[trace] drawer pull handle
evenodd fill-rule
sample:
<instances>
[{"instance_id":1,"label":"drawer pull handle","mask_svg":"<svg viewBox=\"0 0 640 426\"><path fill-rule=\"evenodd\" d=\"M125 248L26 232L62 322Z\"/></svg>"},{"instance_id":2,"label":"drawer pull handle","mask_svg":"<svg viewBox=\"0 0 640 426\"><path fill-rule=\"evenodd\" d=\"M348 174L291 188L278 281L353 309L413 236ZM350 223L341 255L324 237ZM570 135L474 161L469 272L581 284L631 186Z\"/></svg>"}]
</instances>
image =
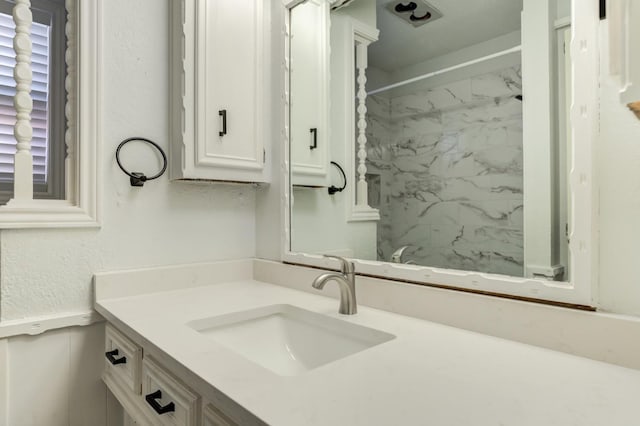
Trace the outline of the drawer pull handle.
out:
<instances>
[{"instance_id":1,"label":"drawer pull handle","mask_svg":"<svg viewBox=\"0 0 640 426\"><path fill-rule=\"evenodd\" d=\"M227 133L227 111L228 110L224 109L219 111L219 116L221 117L222 121L222 129L223 130L219 131L219 136L222 137L226 135Z\"/></svg>"},{"instance_id":2,"label":"drawer pull handle","mask_svg":"<svg viewBox=\"0 0 640 426\"><path fill-rule=\"evenodd\" d=\"M161 390L156 390L158 391L152 393L145 396L147 403L160 415L167 414L165 413L175 412L175 403L171 402L164 406L160 405L160 403L156 400L162 398L162 394Z\"/></svg>"},{"instance_id":3,"label":"drawer pull handle","mask_svg":"<svg viewBox=\"0 0 640 426\"><path fill-rule=\"evenodd\" d=\"M318 129L316 128L311 128L310 131L312 139L312 141L310 145L310 150L316 149L318 146Z\"/></svg>"},{"instance_id":4,"label":"drawer pull handle","mask_svg":"<svg viewBox=\"0 0 640 426\"><path fill-rule=\"evenodd\" d=\"M105 353L106 358L107 358L112 365L125 364L127 361L126 357L124 356L120 358L115 358L119 355L119 351L120 350L116 349Z\"/></svg>"}]
</instances>

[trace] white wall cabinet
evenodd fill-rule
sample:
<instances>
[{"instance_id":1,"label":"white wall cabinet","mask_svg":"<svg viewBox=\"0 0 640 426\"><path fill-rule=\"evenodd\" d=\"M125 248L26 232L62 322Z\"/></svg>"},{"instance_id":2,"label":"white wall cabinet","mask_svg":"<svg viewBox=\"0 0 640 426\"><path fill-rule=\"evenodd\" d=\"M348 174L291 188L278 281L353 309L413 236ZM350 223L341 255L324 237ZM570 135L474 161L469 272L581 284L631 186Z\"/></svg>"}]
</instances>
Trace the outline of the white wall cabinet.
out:
<instances>
[{"instance_id":1,"label":"white wall cabinet","mask_svg":"<svg viewBox=\"0 0 640 426\"><path fill-rule=\"evenodd\" d=\"M269 87L265 65L269 36L266 32L267 11L263 0L210 1L206 0L173 0L170 16L170 135L171 139L170 176L172 180L202 180L263 183L269 181L269 168L264 166L269 149L264 120L266 91Z\"/></svg>"},{"instance_id":2,"label":"white wall cabinet","mask_svg":"<svg viewBox=\"0 0 640 426\"><path fill-rule=\"evenodd\" d=\"M329 145L328 96L329 50L329 2L325 0L310 0L291 9L290 18L290 103L292 180L293 185L317 187L329 187Z\"/></svg>"}]
</instances>

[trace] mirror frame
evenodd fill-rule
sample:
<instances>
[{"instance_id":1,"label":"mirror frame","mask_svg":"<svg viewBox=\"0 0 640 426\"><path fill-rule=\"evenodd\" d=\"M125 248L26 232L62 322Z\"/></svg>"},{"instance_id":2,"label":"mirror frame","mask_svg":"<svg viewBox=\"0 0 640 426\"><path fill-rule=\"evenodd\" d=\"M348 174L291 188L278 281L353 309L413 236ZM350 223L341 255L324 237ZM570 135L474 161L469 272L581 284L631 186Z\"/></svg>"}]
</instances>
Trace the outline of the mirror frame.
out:
<instances>
[{"instance_id":1,"label":"mirror frame","mask_svg":"<svg viewBox=\"0 0 640 426\"><path fill-rule=\"evenodd\" d=\"M534 300L586 307L596 307L595 288L598 278L598 258L597 254L598 228L597 188L594 163L594 153L598 135L598 120L599 48L598 44L599 4L594 0L590 1L572 0L572 55L573 97L571 103L571 150L572 168L569 174L571 215L569 235L570 239L569 248L571 255L569 267L571 282L561 282L468 271L354 259L357 274L416 284L529 300ZM281 170L283 186L282 203L281 258L283 262L327 269L338 269L338 262L318 255L290 251L291 199L289 150L289 49L290 9L305 0L283 0L283 8L285 28L283 44L285 50L283 107L284 113L282 164Z\"/></svg>"}]
</instances>

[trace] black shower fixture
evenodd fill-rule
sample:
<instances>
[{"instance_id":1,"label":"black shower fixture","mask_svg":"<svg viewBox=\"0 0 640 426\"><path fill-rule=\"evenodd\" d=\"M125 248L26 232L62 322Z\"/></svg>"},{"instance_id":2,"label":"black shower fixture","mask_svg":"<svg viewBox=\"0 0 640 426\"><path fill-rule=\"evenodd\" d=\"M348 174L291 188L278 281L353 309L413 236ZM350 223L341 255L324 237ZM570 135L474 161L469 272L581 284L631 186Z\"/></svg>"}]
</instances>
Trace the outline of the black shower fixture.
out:
<instances>
[{"instance_id":1,"label":"black shower fixture","mask_svg":"<svg viewBox=\"0 0 640 426\"><path fill-rule=\"evenodd\" d=\"M408 2L395 0L390 2L386 6L387 10L414 27L419 27L427 23L442 17L442 13L440 12L433 6L424 0L417 0Z\"/></svg>"},{"instance_id":2,"label":"black shower fixture","mask_svg":"<svg viewBox=\"0 0 640 426\"><path fill-rule=\"evenodd\" d=\"M399 13L402 13L411 12L417 9L417 5L415 2L411 2L406 5L402 3L398 3L395 7L394 10Z\"/></svg>"},{"instance_id":3,"label":"black shower fixture","mask_svg":"<svg viewBox=\"0 0 640 426\"><path fill-rule=\"evenodd\" d=\"M425 21L429 20L432 16L433 15L429 12L426 12L424 15L419 17L417 16L413 13L411 14L410 19L413 22L421 21Z\"/></svg>"}]
</instances>

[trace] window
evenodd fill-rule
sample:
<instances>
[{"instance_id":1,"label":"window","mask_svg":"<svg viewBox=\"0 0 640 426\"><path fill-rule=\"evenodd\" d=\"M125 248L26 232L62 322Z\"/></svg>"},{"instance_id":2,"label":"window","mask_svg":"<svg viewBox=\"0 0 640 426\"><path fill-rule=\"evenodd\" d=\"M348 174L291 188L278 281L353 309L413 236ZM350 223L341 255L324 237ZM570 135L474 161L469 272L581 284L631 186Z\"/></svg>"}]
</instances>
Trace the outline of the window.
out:
<instances>
[{"instance_id":1,"label":"window","mask_svg":"<svg viewBox=\"0 0 640 426\"><path fill-rule=\"evenodd\" d=\"M0 0L0 204L0 228L85 227L99 226L98 216L100 164L98 156L100 146L101 48L101 16L102 0ZM30 91L27 77L29 68L32 72ZM19 54L14 53L14 40L17 40ZM14 81L14 69L21 70L15 78L20 84ZM31 50L25 39L28 35L31 40Z\"/></svg>"},{"instance_id":2,"label":"window","mask_svg":"<svg viewBox=\"0 0 640 426\"><path fill-rule=\"evenodd\" d=\"M33 23L31 28L33 81L31 94L33 99L32 121L33 137L31 144L33 164L34 199L64 199L65 138L66 122L64 113L65 103L65 26L66 13L63 0L39 0L32 3ZM14 156L16 149L16 140L13 133L16 116L13 100L16 92L16 84L12 73L16 63L13 42L15 35L15 25L12 15L13 4L7 0L0 0L0 201L5 202L11 197L13 190L14 166Z\"/></svg>"}]
</instances>

